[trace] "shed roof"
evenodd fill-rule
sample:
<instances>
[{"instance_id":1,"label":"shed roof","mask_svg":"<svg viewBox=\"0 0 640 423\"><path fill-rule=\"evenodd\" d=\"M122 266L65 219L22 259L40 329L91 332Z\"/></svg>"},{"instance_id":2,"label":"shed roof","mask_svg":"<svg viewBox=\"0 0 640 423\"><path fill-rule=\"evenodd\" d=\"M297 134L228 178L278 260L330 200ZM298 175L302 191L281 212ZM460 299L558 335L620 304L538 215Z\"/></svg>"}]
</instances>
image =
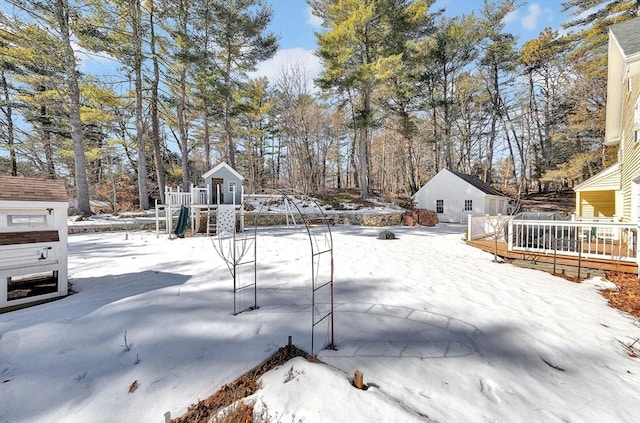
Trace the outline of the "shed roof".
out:
<instances>
[{"instance_id":1,"label":"shed roof","mask_svg":"<svg viewBox=\"0 0 640 423\"><path fill-rule=\"evenodd\" d=\"M201 176L204 180L205 179L212 175L213 175L219 171L220 169L225 168L233 174L238 179L242 181L244 180L244 177L238 173L238 172L225 162L222 162Z\"/></svg>"},{"instance_id":2,"label":"shed roof","mask_svg":"<svg viewBox=\"0 0 640 423\"><path fill-rule=\"evenodd\" d=\"M34 178L18 177L4 175L0 175L0 200L9 201L25 201L58 202L67 202L68 198L64 182L63 180L55 180Z\"/></svg>"},{"instance_id":3,"label":"shed roof","mask_svg":"<svg viewBox=\"0 0 640 423\"><path fill-rule=\"evenodd\" d=\"M503 194L477 178L471 175L450 170L448 170L457 176L473 186L486 194L504 197L504 194Z\"/></svg>"}]
</instances>

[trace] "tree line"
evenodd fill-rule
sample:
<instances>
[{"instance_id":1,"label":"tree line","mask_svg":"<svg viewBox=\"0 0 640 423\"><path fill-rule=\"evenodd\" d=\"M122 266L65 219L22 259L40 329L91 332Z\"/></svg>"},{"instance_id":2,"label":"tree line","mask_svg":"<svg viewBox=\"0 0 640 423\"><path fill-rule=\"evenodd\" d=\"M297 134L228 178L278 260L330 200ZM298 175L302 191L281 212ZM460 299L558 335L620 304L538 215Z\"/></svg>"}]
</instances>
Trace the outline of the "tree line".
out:
<instances>
[{"instance_id":1,"label":"tree line","mask_svg":"<svg viewBox=\"0 0 640 423\"><path fill-rule=\"evenodd\" d=\"M506 19L520 6L513 0L485 1L478 12L450 18L433 7L433 0L307 0L313 14L323 22L316 35L322 71L314 81L302 64L285 66L273 80L250 76L258 64L276 54L279 38L268 30L273 11L261 0L83 0L3 0L0 16L0 151L0 173L67 179L69 191L77 197L79 212L90 214L89 198L108 201L117 209L148 209L153 198L162 202L166 185L179 186L185 190L216 163L224 160L246 177L248 192L269 187L286 187L311 193L350 188L358 189L363 199L377 193L408 196L442 168L470 173L486 182L518 193L571 185L593 175L616 158L603 144L608 26L637 15L640 1L568 0L562 6L572 16L563 33L547 28L536 38L523 43L505 29ZM80 71L87 57L117 63L117 70L108 75Z\"/></svg>"}]
</instances>

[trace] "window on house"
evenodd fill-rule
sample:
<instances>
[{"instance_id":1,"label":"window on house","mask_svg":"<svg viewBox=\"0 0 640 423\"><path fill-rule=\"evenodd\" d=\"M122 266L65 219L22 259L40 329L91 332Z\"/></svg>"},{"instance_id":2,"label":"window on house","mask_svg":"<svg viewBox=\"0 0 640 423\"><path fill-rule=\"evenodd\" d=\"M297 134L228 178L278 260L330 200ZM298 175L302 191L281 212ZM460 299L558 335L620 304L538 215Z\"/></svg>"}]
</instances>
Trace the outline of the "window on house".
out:
<instances>
[{"instance_id":1,"label":"window on house","mask_svg":"<svg viewBox=\"0 0 640 423\"><path fill-rule=\"evenodd\" d=\"M228 184L228 192L232 193L233 192L236 190L236 182L234 181L229 181Z\"/></svg>"},{"instance_id":2,"label":"window on house","mask_svg":"<svg viewBox=\"0 0 640 423\"><path fill-rule=\"evenodd\" d=\"M464 211L472 211L473 209L472 200L465 200L464 205Z\"/></svg>"},{"instance_id":3,"label":"window on house","mask_svg":"<svg viewBox=\"0 0 640 423\"><path fill-rule=\"evenodd\" d=\"M444 212L444 200L436 200L436 213L441 214L445 213Z\"/></svg>"}]
</instances>

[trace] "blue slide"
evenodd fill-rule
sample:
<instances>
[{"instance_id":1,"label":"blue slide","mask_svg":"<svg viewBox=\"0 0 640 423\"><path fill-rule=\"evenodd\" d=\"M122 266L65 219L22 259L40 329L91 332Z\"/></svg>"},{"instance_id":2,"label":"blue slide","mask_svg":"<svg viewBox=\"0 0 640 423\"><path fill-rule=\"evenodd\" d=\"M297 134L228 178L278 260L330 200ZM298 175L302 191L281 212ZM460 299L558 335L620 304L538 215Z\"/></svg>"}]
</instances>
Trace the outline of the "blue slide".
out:
<instances>
[{"instance_id":1,"label":"blue slide","mask_svg":"<svg viewBox=\"0 0 640 423\"><path fill-rule=\"evenodd\" d=\"M181 206L181 207L176 226L173 232L178 238L183 238L189 226L190 216L190 212L189 208L185 206Z\"/></svg>"}]
</instances>

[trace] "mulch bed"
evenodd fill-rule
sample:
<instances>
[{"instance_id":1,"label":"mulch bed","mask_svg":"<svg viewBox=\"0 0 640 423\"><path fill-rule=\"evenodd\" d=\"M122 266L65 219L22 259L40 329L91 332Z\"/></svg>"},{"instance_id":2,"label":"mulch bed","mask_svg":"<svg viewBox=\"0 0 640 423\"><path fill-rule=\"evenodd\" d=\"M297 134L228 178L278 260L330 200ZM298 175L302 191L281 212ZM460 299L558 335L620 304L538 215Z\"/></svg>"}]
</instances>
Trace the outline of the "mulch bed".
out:
<instances>
[{"instance_id":1,"label":"mulch bed","mask_svg":"<svg viewBox=\"0 0 640 423\"><path fill-rule=\"evenodd\" d=\"M602 291L602 295L608 299L610 306L626 312L640 319L640 280L639 275L615 272L610 272L606 274L606 279L616 284L617 288L604 290Z\"/></svg>"},{"instance_id":2,"label":"mulch bed","mask_svg":"<svg viewBox=\"0 0 640 423\"><path fill-rule=\"evenodd\" d=\"M171 423L197 423L208 422L211 417L215 416L218 411L256 392L258 385L257 381L263 374L272 369L284 364L291 359L297 357L302 357L311 362L318 363L323 362L292 344L281 348L269 358L247 372L231 383L223 386L215 393L206 399L190 406L183 416L173 419ZM245 406L240 406L236 412L242 415L227 420L229 421L251 423L253 407Z\"/></svg>"}]
</instances>

